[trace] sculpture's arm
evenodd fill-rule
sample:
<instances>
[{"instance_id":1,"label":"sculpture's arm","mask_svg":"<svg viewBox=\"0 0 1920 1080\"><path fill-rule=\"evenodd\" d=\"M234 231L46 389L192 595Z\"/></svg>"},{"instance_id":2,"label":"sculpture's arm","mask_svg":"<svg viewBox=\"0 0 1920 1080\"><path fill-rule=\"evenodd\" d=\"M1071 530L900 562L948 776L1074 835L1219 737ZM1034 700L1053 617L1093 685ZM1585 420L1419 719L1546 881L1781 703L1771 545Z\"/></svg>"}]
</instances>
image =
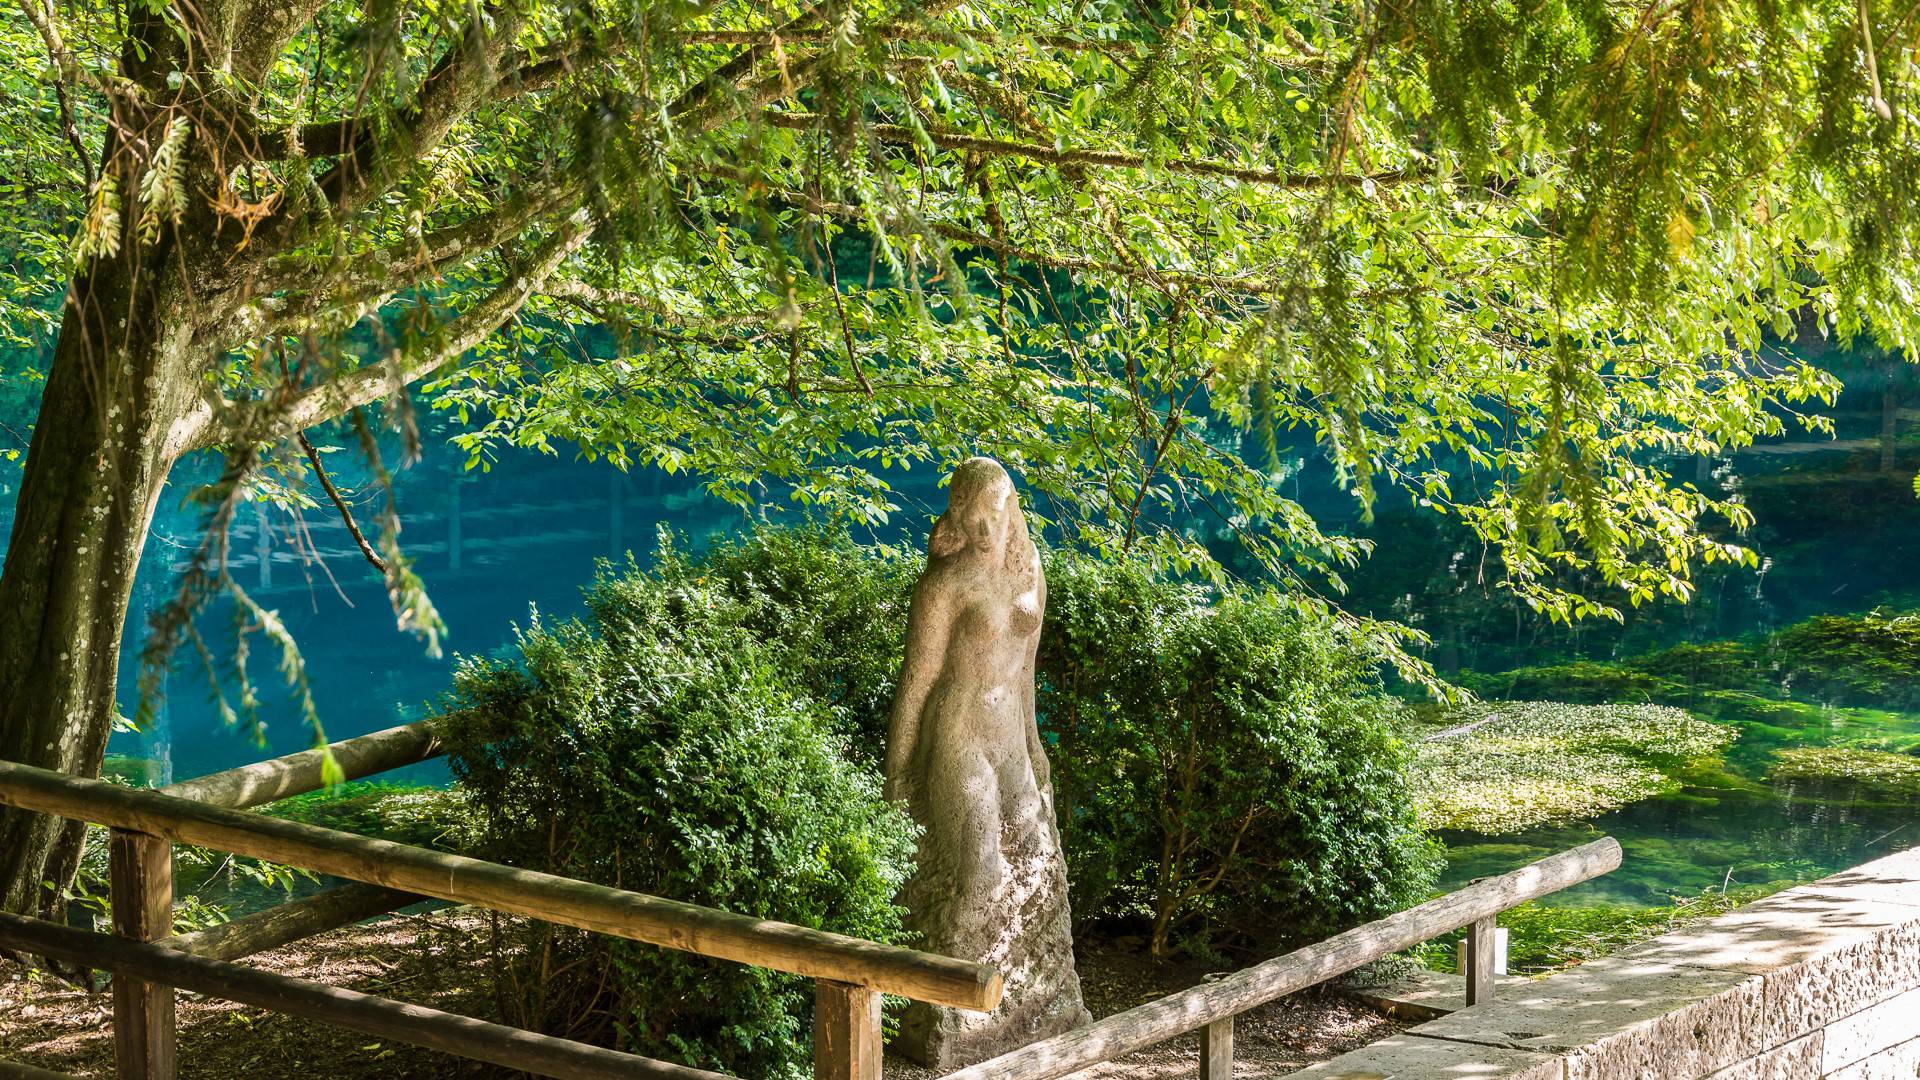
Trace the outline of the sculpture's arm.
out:
<instances>
[{"instance_id":1,"label":"sculpture's arm","mask_svg":"<svg viewBox=\"0 0 1920 1080\"><path fill-rule=\"evenodd\" d=\"M1037 711L1035 699L1036 658L1038 643L1037 632L1029 645L1021 682L1024 699L1025 726L1031 767L1036 785L1039 791L1050 799L1050 762L1037 726Z\"/></svg>"},{"instance_id":2,"label":"sculpture's arm","mask_svg":"<svg viewBox=\"0 0 1920 1080\"><path fill-rule=\"evenodd\" d=\"M892 705L884 773L884 796L891 800L906 799L908 771L917 742L925 702L944 665L951 624L947 591L930 572L915 585L908 616L905 654Z\"/></svg>"},{"instance_id":3,"label":"sculpture's arm","mask_svg":"<svg viewBox=\"0 0 1920 1080\"><path fill-rule=\"evenodd\" d=\"M1041 630L1036 629L1027 642L1024 669L1020 683L1031 768L1037 789L1048 801L1051 812L1050 763L1037 727L1036 683L1037 654ZM1047 594L1046 583L1038 568L1038 556L1036 551L1033 556L1035 565L1037 604L1044 620Z\"/></svg>"}]
</instances>

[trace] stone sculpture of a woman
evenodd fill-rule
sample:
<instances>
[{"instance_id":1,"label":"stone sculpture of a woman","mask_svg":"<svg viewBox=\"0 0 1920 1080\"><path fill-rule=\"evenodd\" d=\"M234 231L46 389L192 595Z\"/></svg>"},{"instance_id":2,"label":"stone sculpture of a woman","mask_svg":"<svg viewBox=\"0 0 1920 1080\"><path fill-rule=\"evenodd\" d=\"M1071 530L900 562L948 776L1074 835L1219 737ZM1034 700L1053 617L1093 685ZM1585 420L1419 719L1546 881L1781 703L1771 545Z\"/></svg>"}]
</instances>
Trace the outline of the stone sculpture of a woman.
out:
<instances>
[{"instance_id":1,"label":"stone sculpture of a woman","mask_svg":"<svg viewBox=\"0 0 1920 1080\"><path fill-rule=\"evenodd\" d=\"M950 483L948 508L930 532L928 565L913 592L905 658L892 710L886 770L887 797L904 800L923 832L915 874L903 894L917 948L994 965L1005 975L1005 994L997 1011L984 1015L916 1002L902 1020L899 1049L942 1070L977 1061L1087 1022L1073 960L1065 870L1054 816L1048 761L1035 723L1034 666L1046 594L1044 578L1010 477L996 461L975 457L958 466Z\"/></svg>"}]
</instances>

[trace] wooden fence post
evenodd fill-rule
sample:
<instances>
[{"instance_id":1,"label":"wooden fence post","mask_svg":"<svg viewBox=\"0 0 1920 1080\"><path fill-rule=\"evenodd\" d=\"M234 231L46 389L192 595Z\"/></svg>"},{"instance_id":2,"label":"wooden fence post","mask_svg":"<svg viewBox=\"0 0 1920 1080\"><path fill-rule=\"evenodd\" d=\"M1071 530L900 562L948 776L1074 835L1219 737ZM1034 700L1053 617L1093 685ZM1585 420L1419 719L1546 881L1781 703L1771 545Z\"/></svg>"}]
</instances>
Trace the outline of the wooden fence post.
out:
<instances>
[{"instance_id":1,"label":"wooden fence post","mask_svg":"<svg viewBox=\"0 0 1920 1080\"><path fill-rule=\"evenodd\" d=\"M814 1080L882 1080L882 1062L881 993L859 986L822 979L816 985Z\"/></svg>"},{"instance_id":2,"label":"wooden fence post","mask_svg":"<svg viewBox=\"0 0 1920 1080\"><path fill-rule=\"evenodd\" d=\"M1233 1069L1234 1018L1230 1016L1200 1028L1200 1080L1231 1080Z\"/></svg>"},{"instance_id":3,"label":"wooden fence post","mask_svg":"<svg viewBox=\"0 0 1920 1080\"><path fill-rule=\"evenodd\" d=\"M1473 1006L1493 1000L1496 980L1495 973L1496 945L1495 918L1489 917L1474 922L1470 926L1467 938L1466 959L1466 1005Z\"/></svg>"},{"instance_id":4,"label":"wooden fence post","mask_svg":"<svg viewBox=\"0 0 1920 1080\"><path fill-rule=\"evenodd\" d=\"M172 842L137 832L114 829L111 834L109 879L113 926L116 933L145 943L171 935L173 910ZM174 989L118 975L113 980L114 1024L118 1080L176 1080Z\"/></svg>"}]
</instances>

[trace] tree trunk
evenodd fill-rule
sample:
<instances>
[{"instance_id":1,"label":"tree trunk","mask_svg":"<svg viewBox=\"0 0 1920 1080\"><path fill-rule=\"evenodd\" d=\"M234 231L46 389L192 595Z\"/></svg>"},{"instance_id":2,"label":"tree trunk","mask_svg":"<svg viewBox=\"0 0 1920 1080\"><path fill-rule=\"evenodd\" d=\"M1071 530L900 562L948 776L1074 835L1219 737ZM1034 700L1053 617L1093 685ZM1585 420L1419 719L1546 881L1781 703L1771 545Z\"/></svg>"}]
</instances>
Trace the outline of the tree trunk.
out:
<instances>
[{"instance_id":1,"label":"tree trunk","mask_svg":"<svg viewBox=\"0 0 1920 1080\"><path fill-rule=\"evenodd\" d=\"M70 290L27 461L0 585L0 758L85 776L97 776L116 713L118 660L131 591L153 511L197 400L198 375L191 361L195 310L184 284L184 253L164 242L144 257L97 262ZM77 870L84 834L83 824L0 808L0 910L57 917L61 894Z\"/></svg>"}]
</instances>

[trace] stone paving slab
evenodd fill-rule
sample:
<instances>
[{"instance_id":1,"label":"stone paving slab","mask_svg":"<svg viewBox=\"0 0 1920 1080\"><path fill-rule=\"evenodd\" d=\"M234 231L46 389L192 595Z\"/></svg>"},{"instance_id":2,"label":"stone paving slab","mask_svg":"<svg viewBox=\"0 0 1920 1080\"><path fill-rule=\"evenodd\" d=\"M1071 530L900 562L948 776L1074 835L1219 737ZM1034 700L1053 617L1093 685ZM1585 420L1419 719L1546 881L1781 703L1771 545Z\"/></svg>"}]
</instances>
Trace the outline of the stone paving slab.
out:
<instances>
[{"instance_id":1,"label":"stone paving slab","mask_svg":"<svg viewBox=\"0 0 1920 1080\"><path fill-rule=\"evenodd\" d=\"M1822 1073L1830 1073L1920 1037L1920 989L1915 989L1832 1023L1825 1028L1825 1040L1822 1058Z\"/></svg>"},{"instance_id":2,"label":"stone paving slab","mask_svg":"<svg viewBox=\"0 0 1920 1080\"><path fill-rule=\"evenodd\" d=\"M1551 977L1502 986L1494 1002L1457 1011L1297 1075L1315 1080L1451 1080L1453 1076L1577 1080L1920 1080L1920 847L1766 899Z\"/></svg>"},{"instance_id":3,"label":"stone paving slab","mask_svg":"<svg viewBox=\"0 0 1920 1080\"><path fill-rule=\"evenodd\" d=\"M1464 976L1425 969L1418 969L1391 980L1340 987L1340 993L1400 1019L1418 1021L1436 1019L1465 1008L1466 980ZM1498 976L1496 980L1495 999L1507 998L1538 980L1524 976Z\"/></svg>"},{"instance_id":4,"label":"stone paving slab","mask_svg":"<svg viewBox=\"0 0 1920 1080\"><path fill-rule=\"evenodd\" d=\"M1920 846L1853 868L1801 888L1855 900L1874 901L1920 907Z\"/></svg>"},{"instance_id":5,"label":"stone paving slab","mask_svg":"<svg viewBox=\"0 0 1920 1080\"><path fill-rule=\"evenodd\" d=\"M1824 1032L1815 1033L1766 1051L1755 1057L1713 1073L1707 1080L1807 1080L1820 1076L1822 1071Z\"/></svg>"},{"instance_id":6,"label":"stone paving slab","mask_svg":"<svg viewBox=\"0 0 1920 1080\"><path fill-rule=\"evenodd\" d=\"M1563 1080L1561 1060L1548 1054L1508 1048L1484 1046L1465 1047L1456 1043L1405 1034L1385 1039L1337 1058L1288 1075L1306 1080L1491 1080Z\"/></svg>"},{"instance_id":7,"label":"stone paving slab","mask_svg":"<svg viewBox=\"0 0 1920 1080\"><path fill-rule=\"evenodd\" d=\"M1854 943L1764 976L1762 1041L1769 1046L1788 1042L1920 985L1920 919L1873 934Z\"/></svg>"},{"instance_id":8,"label":"stone paving slab","mask_svg":"<svg viewBox=\"0 0 1920 1080\"><path fill-rule=\"evenodd\" d=\"M1412 1029L1418 1035L1559 1054L1567 1060L1567 1080L1595 1077L1616 1078L1702 1077L1765 1049L1754 1041L1760 1025L1761 979L1748 972L1697 968L1658 961L1613 957L1595 961L1534 984L1527 992L1489 1006L1469 1009Z\"/></svg>"},{"instance_id":9,"label":"stone paving slab","mask_svg":"<svg viewBox=\"0 0 1920 1080\"><path fill-rule=\"evenodd\" d=\"M1828 1074L1825 1080L1913 1080L1920 1075L1920 1039L1916 1039L1890 1049L1865 1060Z\"/></svg>"},{"instance_id":10,"label":"stone paving slab","mask_svg":"<svg viewBox=\"0 0 1920 1080\"><path fill-rule=\"evenodd\" d=\"M1920 912L1910 906L1860 898L1852 899L1799 888L1785 891L1614 954L1620 958L1662 961L1696 967L1766 974L1872 939L1884 932L1920 920Z\"/></svg>"}]
</instances>

